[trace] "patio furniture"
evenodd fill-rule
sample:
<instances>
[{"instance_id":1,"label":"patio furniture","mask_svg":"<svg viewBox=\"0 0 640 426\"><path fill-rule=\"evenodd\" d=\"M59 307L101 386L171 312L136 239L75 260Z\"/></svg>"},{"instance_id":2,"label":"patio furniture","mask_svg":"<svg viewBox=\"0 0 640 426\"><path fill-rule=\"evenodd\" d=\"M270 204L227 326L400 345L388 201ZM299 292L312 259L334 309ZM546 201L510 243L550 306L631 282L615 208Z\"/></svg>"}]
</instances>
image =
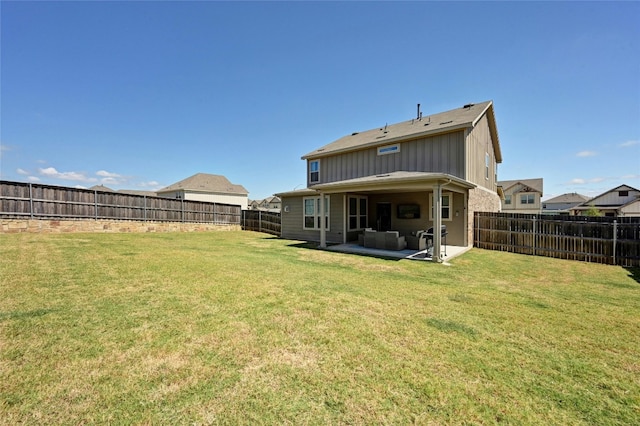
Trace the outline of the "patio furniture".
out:
<instances>
[{"instance_id":1,"label":"patio furniture","mask_svg":"<svg viewBox=\"0 0 640 426\"><path fill-rule=\"evenodd\" d=\"M427 231L423 230L419 230L411 235L406 236L407 248L414 250L422 251L427 249L428 240L427 239Z\"/></svg>"},{"instance_id":2,"label":"patio furniture","mask_svg":"<svg viewBox=\"0 0 640 426\"><path fill-rule=\"evenodd\" d=\"M403 250L407 244L404 236L400 236L398 231L389 231L380 234L384 234L385 241L384 248L388 250Z\"/></svg>"},{"instance_id":3,"label":"patio furniture","mask_svg":"<svg viewBox=\"0 0 640 426\"><path fill-rule=\"evenodd\" d=\"M393 250L403 250L406 246L406 241L404 236L400 236L398 231L379 232L374 230L365 229L363 239L363 245L367 248L371 248Z\"/></svg>"}]
</instances>

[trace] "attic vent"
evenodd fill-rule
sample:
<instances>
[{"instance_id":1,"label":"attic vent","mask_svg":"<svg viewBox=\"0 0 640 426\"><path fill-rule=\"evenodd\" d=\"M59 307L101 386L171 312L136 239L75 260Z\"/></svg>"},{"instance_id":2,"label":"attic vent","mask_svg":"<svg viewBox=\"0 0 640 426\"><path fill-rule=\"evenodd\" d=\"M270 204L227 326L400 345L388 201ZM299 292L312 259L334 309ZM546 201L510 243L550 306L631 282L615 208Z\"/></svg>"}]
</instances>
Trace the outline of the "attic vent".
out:
<instances>
[{"instance_id":1,"label":"attic vent","mask_svg":"<svg viewBox=\"0 0 640 426\"><path fill-rule=\"evenodd\" d=\"M388 177L391 175L389 174L384 174L380 175L376 175L377 178Z\"/></svg>"},{"instance_id":2,"label":"attic vent","mask_svg":"<svg viewBox=\"0 0 640 426\"><path fill-rule=\"evenodd\" d=\"M353 132L352 135L353 136L357 135L359 132Z\"/></svg>"},{"instance_id":3,"label":"attic vent","mask_svg":"<svg viewBox=\"0 0 640 426\"><path fill-rule=\"evenodd\" d=\"M431 123L425 123L424 126L427 126Z\"/></svg>"},{"instance_id":4,"label":"attic vent","mask_svg":"<svg viewBox=\"0 0 640 426\"><path fill-rule=\"evenodd\" d=\"M321 152L325 150L324 148L321 148L317 150L317 152Z\"/></svg>"},{"instance_id":5,"label":"attic vent","mask_svg":"<svg viewBox=\"0 0 640 426\"><path fill-rule=\"evenodd\" d=\"M386 133L385 135L382 135L375 138L377 139L381 139L386 137Z\"/></svg>"},{"instance_id":6,"label":"attic vent","mask_svg":"<svg viewBox=\"0 0 640 426\"><path fill-rule=\"evenodd\" d=\"M453 122L453 120L448 121L439 123L441 125L448 124Z\"/></svg>"},{"instance_id":7,"label":"attic vent","mask_svg":"<svg viewBox=\"0 0 640 426\"><path fill-rule=\"evenodd\" d=\"M472 103L470 103L465 105L464 104L463 108L469 108L475 105Z\"/></svg>"}]
</instances>

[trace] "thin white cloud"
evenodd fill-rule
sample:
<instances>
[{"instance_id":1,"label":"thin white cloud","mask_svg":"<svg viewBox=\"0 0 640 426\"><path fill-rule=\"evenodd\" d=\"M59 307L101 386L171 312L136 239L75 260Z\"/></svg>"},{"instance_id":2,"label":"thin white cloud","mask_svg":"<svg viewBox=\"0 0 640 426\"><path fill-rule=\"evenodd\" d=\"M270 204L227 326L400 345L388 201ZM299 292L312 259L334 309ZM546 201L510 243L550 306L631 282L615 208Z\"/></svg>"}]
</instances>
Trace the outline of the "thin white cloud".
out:
<instances>
[{"instance_id":1,"label":"thin white cloud","mask_svg":"<svg viewBox=\"0 0 640 426\"><path fill-rule=\"evenodd\" d=\"M27 176L31 173L21 168L17 168L19 169L16 169L16 173L18 173L20 175Z\"/></svg>"},{"instance_id":2,"label":"thin white cloud","mask_svg":"<svg viewBox=\"0 0 640 426\"><path fill-rule=\"evenodd\" d=\"M96 172L96 175L101 177L108 178L121 178L122 176L118 174L109 172L104 170L101 170Z\"/></svg>"},{"instance_id":3,"label":"thin white cloud","mask_svg":"<svg viewBox=\"0 0 640 426\"><path fill-rule=\"evenodd\" d=\"M640 175L636 174L629 174L621 177L621 179L626 179L624 180L631 179L639 179L640 177Z\"/></svg>"},{"instance_id":4,"label":"thin white cloud","mask_svg":"<svg viewBox=\"0 0 640 426\"><path fill-rule=\"evenodd\" d=\"M27 179L28 181L33 182L40 182L41 180L41 179L35 176L28 176Z\"/></svg>"},{"instance_id":5,"label":"thin white cloud","mask_svg":"<svg viewBox=\"0 0 640 426\"><path fill-rule=\"evenodd\" d=\"M576 154L577 157L593 157L597 155L597 153L593 151L581 151Z\"/></svg>"},{"instance_id":6,"label":"thin white cloud","mask_svg":"<svg viewBox=\"0 0 640 426\"><path fill-rule=\"evenodd\" d=\"M627 147L631 147L640 144L640 140L632 140L619 144L619 147L625 148Z\"/></svg>"},{"instance_id":7,"label":"thin white cloud","mask_svg":"<svg viewBox=\"0 0 640 426\"><path fill-rule=\"evenodd\" d=\"M87 177L85 173L81 172L73 172L75 171L67 172L60 172L53 167L46 168L39 168L38 171L40 175L50 178L65 180L84 182L96 182L98 179Z\"/></svg>"},{"instance_id":8,"label":"thin white cloud","mask_svg":"<svg viewBox=\"0 0 640 426\"><path fill-rule=\"evenodd\" d=\"M575 178L568 182L568 184L572 185L582 185L586 184L586 180L581 178Z\"/></svg>"}]
</instances>

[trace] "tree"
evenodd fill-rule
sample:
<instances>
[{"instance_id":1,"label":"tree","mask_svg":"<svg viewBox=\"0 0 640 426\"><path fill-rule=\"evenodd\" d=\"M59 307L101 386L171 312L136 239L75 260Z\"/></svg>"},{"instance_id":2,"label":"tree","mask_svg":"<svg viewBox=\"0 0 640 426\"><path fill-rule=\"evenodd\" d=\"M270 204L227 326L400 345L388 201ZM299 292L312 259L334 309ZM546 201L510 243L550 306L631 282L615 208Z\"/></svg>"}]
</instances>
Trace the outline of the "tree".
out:
<instances>
[{"instance_id":1,"label":"tree","mask_svg":"<svg viewBox=\"0 0 640 426\"><path fill-rule=\"evenodd\" d=\"M598 217L603 216L602 212L594 206L590 206L588 210L585 211L585 216L594 217Z\"/></svg>"}]
</instances>

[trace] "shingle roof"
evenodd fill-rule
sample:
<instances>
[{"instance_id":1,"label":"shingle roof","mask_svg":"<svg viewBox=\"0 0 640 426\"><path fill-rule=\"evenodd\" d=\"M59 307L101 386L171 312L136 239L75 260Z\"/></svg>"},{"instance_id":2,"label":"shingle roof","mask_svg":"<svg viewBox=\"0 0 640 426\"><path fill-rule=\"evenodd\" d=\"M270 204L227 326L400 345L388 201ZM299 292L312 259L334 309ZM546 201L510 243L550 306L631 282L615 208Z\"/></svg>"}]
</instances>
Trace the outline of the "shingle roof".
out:
<instances>
[{"instance_id":1,"label":"shingle roof","mask_svg":"<svg viewBox=\"0 0 640 426\"><path fill-rule=\"evenodd\" d=\"M502 161L494 115L491 100L476 104L468 104L461 108L422 117L365 131L352 133L303 156L303 160L322 157L326 155L389 144L409 138L417 138L464 128L473 127L482 116L486 113L490 115L489 119L490 127L494 137L494 148L498 162Z\"/></svg>"},{"instance_id":2,"label":"shingle roof","mask_svg":"<svg viewBox=\"0 0 640 426\"><path fill-rule=\"evenodd\" d=\"M181 190L185 190L203 192L229 193L236 194L248 194L248 191L241 185L232 184L227 178L221 175L216 175L203 173L199 173L180 181L158 191L160 193Z\"/></svg>"},{"instance_id":3,"label":"shingle roof","mask_svg":"<svg viewBox=\"0 0 640 426\"><path fill-rule=\"evenodd\" d=\"M497 185L502 187L504 191L519 183L529 187L543 194L543 178L534 178L532 179L506 180L498 181Z\"/></svg>"},{"instance_id":4,"label":"shingle roof","mask_svg":"<svg viewBox=\"0 0 640 426\"><path fill-rule=\"evenodd\" d=\"M590 199L589 197L576 193L566 193L544 201L544 203L582 203Z\"/></svg>"}]
</instances>

